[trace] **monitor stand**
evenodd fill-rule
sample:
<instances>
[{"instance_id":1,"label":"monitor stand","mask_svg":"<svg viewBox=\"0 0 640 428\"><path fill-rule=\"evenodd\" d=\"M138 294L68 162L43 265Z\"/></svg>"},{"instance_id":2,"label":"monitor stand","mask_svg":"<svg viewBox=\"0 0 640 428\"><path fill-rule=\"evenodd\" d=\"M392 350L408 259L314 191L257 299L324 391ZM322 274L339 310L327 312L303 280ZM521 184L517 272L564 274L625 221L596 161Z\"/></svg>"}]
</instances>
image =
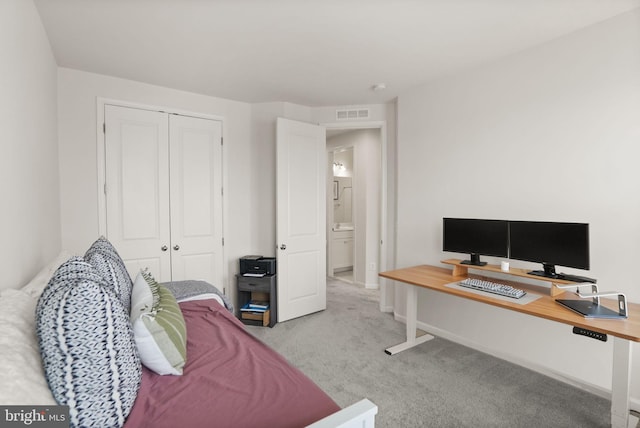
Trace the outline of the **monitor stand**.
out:
<instances>
[{"instance_id":1,"label":"monitor stand","mask_svg":"<svg viewBox=\"0 0 640 428\"><path fill-rule=\"evenodd\" d=\"M528 274L547 278L564 280L581 283L596 283L598 280L591 278L582 276L566 274L562 273L556 273L555 266L548 264L543 264L544 270L536 270L528 272Z\"/></svg>"},{"instance_id":2,"label":"monitor stand","mask_svg":"<svg viewBox=\"0 0 640 428\"><path fill-rule=\"evenodd\" d=\"M480 255L478 254L472 254L474 253L470 254L470 260L465 260L461 261L461 264L477 266L484 266L488 263L480 261Z\"/></svg>"},{"instance_id":3,"label":"monitor stand","mask_svg":"<svg viewBox=\"0 0 640 428\"><path fill-rule=\"evenodd\" d=\"M543 263L543 269L545 270L536 270L528 272L528 274L543 277L555 279L559 278L555 270L555 265L551 264Z\"/></svg>"}]
</instances>

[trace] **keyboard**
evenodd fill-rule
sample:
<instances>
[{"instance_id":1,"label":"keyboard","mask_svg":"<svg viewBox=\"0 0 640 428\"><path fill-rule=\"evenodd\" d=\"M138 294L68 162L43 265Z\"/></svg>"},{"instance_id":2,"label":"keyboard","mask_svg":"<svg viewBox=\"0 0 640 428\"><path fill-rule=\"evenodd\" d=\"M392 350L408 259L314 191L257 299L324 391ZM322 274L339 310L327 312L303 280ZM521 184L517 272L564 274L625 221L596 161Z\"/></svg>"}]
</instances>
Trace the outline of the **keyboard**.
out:
<instances>
[{"instance_id":1,"label":"keyboard","mask_svg":"<svg viewBox=\"0 0 640 428\"><path fill-rule=\"evenodd\" d=\"M526 295L526 292L520 289L515 288L509 285L471 278L468 278L459 282L460 286L491 293L507 297L518 299Z\"/></svg>"}]
</instances>

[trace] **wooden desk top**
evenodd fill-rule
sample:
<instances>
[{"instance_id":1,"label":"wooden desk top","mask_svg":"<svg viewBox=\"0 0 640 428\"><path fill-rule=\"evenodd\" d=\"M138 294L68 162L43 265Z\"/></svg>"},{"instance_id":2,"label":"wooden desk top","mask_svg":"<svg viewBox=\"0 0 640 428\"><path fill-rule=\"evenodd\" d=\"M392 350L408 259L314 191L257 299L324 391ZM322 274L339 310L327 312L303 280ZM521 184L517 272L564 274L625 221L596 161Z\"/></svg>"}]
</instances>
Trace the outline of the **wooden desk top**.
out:
<instances>
[{"instance_id":1,"label":"wooden desk top","mask_svg":"<svg viewBox=\"0 0 640 428\"><path fill-rule=\"evenodd\" d=\"M471 277L483 278L510 285L542 296L534 301L524 305L493 298L489 292L481 295L445 286L447 284L465 279L466 275L453 276L453 269L426 265L421 265L379 273L382 277L449 294L546 319L603 333L636 342L640 342L640 304L627 303L628 319L587 319L555 302L555 298L570 299L579 299L573 292L566 292L554 297L550 297L548 288L506 280L485 277L475 274L467 275ZM617 312L617 300L601 298L601 303Z\"/></svg>"}]
</instances>

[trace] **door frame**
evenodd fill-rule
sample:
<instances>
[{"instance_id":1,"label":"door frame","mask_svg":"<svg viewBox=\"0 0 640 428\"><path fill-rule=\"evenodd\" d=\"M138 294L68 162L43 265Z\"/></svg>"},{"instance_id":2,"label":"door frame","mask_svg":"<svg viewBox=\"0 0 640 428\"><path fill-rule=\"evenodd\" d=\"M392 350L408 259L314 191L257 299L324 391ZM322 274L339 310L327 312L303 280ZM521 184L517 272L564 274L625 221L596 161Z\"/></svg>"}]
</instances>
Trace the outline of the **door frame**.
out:
<instances>
[{"instance_id":1,"label":"door frame","mask_svg":"<svg viewBox=\"0 0 640 428\"><path fill-rule=\"evenodd\" d=\"M223 116L200 113L164 106L157 106L120 100L101 97L97 97L96 102L96 146L98 213L98 234L106 237L107 231L106 208L106 196L105 192L106 180L106 151L104 127L105 119L104 108L108 105L154 111L219 121L222 127L222 137L224 142L226 135L225 121ZM226 287L229 282L227 265L228 265L227 255L223 247L222 251L223 267L223 293L229 296L233 296L233 287ZM223 189L227 187L227 166L226 152L223 144L221 161L222 173L222 185ZM223 236L227 235L227 225L225 221L227 217L227 206L223 193L222 200L222 230Z\"/></svg>"},{"instance_id":2,"label":"door frame","mask_svg":"<svg viewBox=\"0 0 640 428\"><path fill-rule=\"evenodd\" d=\"M342 130L379 129L381 141L380 154L380 169L381 173L380 182L380 204L379 208L380 222L380 237L381 241L378 246L378 273L387 270L387 249L390 238L387 234L387 213L388 187L388 158L387 125L386 121L348 121L344 122L337 122L319 123L328 130ZM380 290L380 298L379 307L381 311L388 311L388 305L386 293L386 282L383 278L379 278Z\"/></svg>"}]
</instances>

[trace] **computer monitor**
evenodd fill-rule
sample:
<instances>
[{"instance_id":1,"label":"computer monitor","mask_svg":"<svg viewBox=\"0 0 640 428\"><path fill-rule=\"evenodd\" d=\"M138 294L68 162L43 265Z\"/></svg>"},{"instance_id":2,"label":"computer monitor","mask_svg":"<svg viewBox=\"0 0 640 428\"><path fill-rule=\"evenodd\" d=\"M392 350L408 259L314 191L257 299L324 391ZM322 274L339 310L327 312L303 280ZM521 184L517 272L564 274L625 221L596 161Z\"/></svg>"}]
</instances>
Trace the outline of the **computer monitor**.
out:
<instances>
[{"instance_id":1,"label":"computer monitor","mask_svg":"<svg viewBox=\"0 0 640 428\"><path fill-rule=\"evenodd\" d=\"M587 270L590 268L589 248L589 225L585 223L571 223L528 221L509 221L510 235L510 258L512 259L539 263L543 263L543 271L530 271L529 274L546 277L574 280L589 280L589 278L560 274L556 273L555 265Z\"/></svg>"},{"instance_id":2,"label":"computer monitor","mask_svg":"<svg viewBox=\"0 0 640 428\"><path fill-rule=\"evenodd\" d=\"M483 266L487 263L480 260L480 255L502 257L508 257L508 221L504 220L493 220L458 218L443 218L443 251L470 254L470 259L462 262L464 264Z\"/></svg>"}]
</instances>

